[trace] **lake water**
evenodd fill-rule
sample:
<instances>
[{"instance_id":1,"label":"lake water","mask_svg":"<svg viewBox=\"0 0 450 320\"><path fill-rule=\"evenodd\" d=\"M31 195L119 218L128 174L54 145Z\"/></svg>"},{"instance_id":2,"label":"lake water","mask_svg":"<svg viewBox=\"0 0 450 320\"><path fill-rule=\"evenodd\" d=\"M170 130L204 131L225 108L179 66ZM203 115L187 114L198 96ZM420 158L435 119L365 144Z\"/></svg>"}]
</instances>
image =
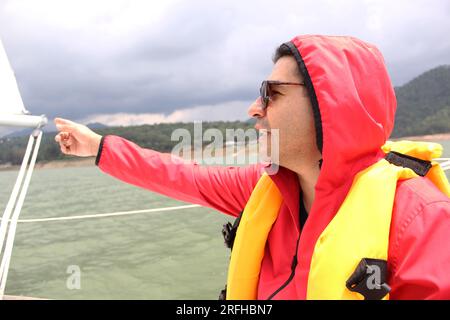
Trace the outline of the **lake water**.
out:
<instances>
[{"instance_id":1,"label":"lake water","mask_svg":"<svg viewBox=\"0 0 450 320\"><path fill-rule=\"evenodd\" d=\"M222 225L232 218L206 208L193 208L176 211L137 214L125 216L77 220L23 223L19 222L5 294L57 299L216 299L226 280L229 251L224 245L221 233ZM21 219L29 219L103 213L174 206L186 204L123 183L103 173L95 166L81 168L43 169L34 172L21 215ZM0 213L4 211L17 175L16 171L0 172ZM69 289L67 284L72 266L81 270L80 289ZM445 156L450 158L450 141L439 142L446 148Z\"/></svg>"},{"instance_id":2,"label":"lake water","mask_svg":"<svg viewBox=\"0 0 450 320\"><path fill-rule=\"evenodd\" d=\"M184 210L92 219L26 223L19 223L5 294L64 299L216 299L225 282L229 252L224 246L221 234L222 224L231 219L213 210L205 208L193 208ZM97 167L47 169L35 170L21 215L21 219L29 219L134 210L182 205L186 204L123 183L102 173ZM18 172L0 172L0 208L3 213ZM81 271L81 289L69 290L66 285L69 275L68 266L78 266Z\"/></svg>"}]
</instances>

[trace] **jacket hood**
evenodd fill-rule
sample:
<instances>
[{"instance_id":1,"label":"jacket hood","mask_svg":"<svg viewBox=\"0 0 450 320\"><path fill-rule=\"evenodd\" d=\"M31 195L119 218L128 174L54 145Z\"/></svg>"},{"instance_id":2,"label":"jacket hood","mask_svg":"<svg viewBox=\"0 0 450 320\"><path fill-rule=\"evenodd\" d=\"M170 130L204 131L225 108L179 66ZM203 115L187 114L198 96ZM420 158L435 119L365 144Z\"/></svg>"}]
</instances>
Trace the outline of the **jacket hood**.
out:
<instances>
[{"instance_id":1,"label":"jacket hood","mask_svg":"<svg viewBox=\"0 0 450 320\"><path fill-rule=\"evenodd\" d=\"M375 46L352 37L309 35L296 37L286 44L293 54L304 77L312 103L315 118L317 145L323 156L323 160L334 166L340 168L371 153L376 153L389 137L393 129L396 106L396 99L392 84L385 66L383 56Z\"/></svg>"},{"instance_id":2,"label":"jacket hood","mask_svg":"<svg viewBox=\"0 0 450 320\"><path fill-rule=\"evenodd\" d=\"M311 99L315 121L317 144L323 159L321 170L315 189L315 199L308 218L301 235L299 247L304 252L300 256L299 263L309 267L311 257L317 239L337 212L349 190L356 174L385 156L381 148L385 143L393 130L396 105L395 93L381 52L373 45L352 37L342 36L300 35L285 44L291 50L303 75ZM280 177L274 177L276 183ZM301 292L307 288L299 288Z\"/></svg>"}]
</instances>

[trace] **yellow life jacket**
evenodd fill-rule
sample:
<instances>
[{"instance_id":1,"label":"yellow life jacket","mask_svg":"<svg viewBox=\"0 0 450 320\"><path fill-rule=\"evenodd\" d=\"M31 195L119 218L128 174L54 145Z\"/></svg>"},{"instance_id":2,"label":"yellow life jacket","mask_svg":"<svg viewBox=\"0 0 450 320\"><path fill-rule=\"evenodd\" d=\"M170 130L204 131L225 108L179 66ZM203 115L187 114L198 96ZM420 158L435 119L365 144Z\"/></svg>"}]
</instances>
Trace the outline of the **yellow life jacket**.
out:
<instances>
[{"instance_id":1,"label":"yellow life jacket","mask_svg":"<svg viewBox=\"0 0 450 320\"><path fill-rule=\"evenodd\" d=\"M363 258L387 260L390 226L397 181L419 176L411 169L392 164L385 159L381 160L357 174L349 191L339 210L320 236L315 246L311 262L307 288L307 299L364 299L360 293L350 291L346 286L346 282ZM283 199L276 185L267 174L263 174L254 189L242 215L234 242L228 273L226 298L230 300L243 299L256 299L261 264L268 235L278 215ZM450 197L450 187L444 172L437 162L431 160L441 156L442 146L435 143L404 141L394 142L388 141L381 149L386 153L393 151L431 162L431 167L426 175L443 193ZM355 239L364 239L356 242Z\"/></svg>"}]
</instances>

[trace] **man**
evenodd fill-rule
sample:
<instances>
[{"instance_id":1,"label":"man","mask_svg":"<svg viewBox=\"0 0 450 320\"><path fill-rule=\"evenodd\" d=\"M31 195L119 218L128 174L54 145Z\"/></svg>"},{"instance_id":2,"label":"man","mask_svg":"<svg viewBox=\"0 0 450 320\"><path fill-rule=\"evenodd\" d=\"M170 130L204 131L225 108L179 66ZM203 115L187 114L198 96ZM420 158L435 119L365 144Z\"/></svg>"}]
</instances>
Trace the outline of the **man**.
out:
<instances>
[{"instance_id":1,"label":"man","mask_svg":"<svg viewBox=\"0 0 450 320\"><path fill-rule=\"evenodd\" d=\"M396 105L395 94L380 52L372 45L351 37L319 36L299 36L280 46L275 54L273 71L261 89L261 96L250 106L248 113L257 120L256 129L279 130L279 171L268 177L262 164L243 167L205 167L194 164L171 161L171 156L142 148L122 138L111 135L101 137L83 126L63 119L54 119L60 132L56 137L63 153L82 156L97 156L96 163L101 170L121 180L180 200L204 205L236 217L245 209L235 240L229 272L227 298L288 299L381 299L437 299L450 298L450 250L447 246L450 229L450 204L446 180L436 187L437 167L433 166L433 176L428 173L431 158L437 155L429 146L402 145L402 149L427 158L422 160L392 152L396 147L385 144L393 128ZM252 233L251 228L260 219L266 219L270 210L272 216ZM387 179L372 183L387 173L386 177L393 177L393 188L389 189ZM380 271L376 279L372 278L370 270ZM343 239L349 234L358 235L353 238Z\"/></svg>"}]
</instances>

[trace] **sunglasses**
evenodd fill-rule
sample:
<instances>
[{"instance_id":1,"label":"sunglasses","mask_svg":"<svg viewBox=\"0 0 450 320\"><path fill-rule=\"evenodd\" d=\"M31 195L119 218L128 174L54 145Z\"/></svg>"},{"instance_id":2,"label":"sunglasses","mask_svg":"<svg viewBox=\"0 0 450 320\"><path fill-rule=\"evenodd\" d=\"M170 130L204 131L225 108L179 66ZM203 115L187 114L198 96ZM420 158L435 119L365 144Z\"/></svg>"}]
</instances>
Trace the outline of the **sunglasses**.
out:
<instances>
[{"instance_id":1,"label":"sunglasses","mask_svg":"<svg viewBox=\"0 0 450 320\"><path fill-rule=\"evenodd\" d=\"M261 102L264 110L268 107L269 102L272 98L273 94L273 91L272 86L285 85L305 85L305 83L284 82L280 81L270 80L266 80L262 82L260 89Z\"/></svg>"}]
</instances>

